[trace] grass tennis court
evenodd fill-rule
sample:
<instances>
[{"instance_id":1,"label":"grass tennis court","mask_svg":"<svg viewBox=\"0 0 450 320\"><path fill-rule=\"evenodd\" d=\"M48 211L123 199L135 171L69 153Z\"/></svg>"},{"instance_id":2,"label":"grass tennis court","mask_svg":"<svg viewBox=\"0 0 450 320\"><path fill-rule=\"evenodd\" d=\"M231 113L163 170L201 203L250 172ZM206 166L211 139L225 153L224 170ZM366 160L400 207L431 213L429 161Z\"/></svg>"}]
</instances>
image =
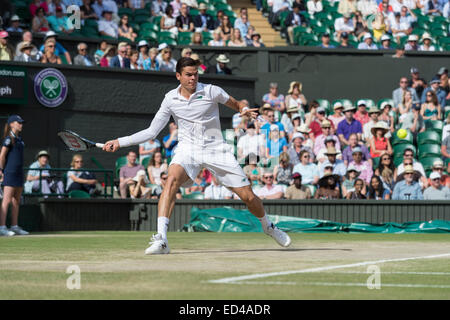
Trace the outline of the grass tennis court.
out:
<instances>
[{"instance_id":1,"label":"grass tennis court","mask_svg":"<svg viewBox=\"0 0 450 320\"><path fill-rule=\"evenodd\" d=\"M0 238L0 299L232 299L450 299L450 239L449 235L429 234L290 234L294 243L287 249L279 248L272 239L262 234L252 233L169 233L170 255L148 256L143 255L151 234L146 232L64 232L59 233L40 233L22 237ZM65 283L71 275L65 271L73 264L80 268L81 290L68 290ZM374 273L366 273L373 260L380 271L381 289L367 289L367 279Z\"/></svg>"}]
</instances>

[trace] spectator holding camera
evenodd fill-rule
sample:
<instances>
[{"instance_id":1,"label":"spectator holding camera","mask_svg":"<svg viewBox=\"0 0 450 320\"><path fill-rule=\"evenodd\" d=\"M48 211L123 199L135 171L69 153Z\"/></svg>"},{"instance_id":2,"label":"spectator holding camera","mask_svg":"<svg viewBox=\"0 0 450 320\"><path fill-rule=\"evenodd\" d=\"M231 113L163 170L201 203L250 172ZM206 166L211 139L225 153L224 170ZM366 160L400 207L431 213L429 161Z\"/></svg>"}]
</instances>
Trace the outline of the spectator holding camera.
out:
<instances>
[{"instance_id":1,"label":"spectator holding camera","mask_svg":"<svg viewBox=\"0 0 450 320\"><path fill-rule=\"evenodd\" d=\"M51 167L49 164L50 154L45 150L43 150L38 153L36 157L36 161L30 165L30 169L28 173L24 187L26 193L39 192L43 193L45 195L53 193L62 194L64 193L64 186L62 181L55 180L55 178L51 176L50 171ZM44 170L35 170L37 169L46 169Z\"/></svg>"}]
</instances>

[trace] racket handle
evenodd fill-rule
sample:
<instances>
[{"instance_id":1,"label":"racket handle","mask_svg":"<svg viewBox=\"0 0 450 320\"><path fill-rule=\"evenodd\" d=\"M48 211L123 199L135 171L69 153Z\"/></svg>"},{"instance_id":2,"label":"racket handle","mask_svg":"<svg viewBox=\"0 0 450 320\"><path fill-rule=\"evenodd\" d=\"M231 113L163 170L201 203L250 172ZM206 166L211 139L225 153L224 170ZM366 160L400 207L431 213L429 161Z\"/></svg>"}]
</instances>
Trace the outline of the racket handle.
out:
<instances>
[{"instance_id":1,"label":"racket handle","mask_svg":"<svg viewBox=\"0 0 450 320\"><path fill-rule=\"evenodd\" d=\"M105 145L101 143L97 143L94 145L98 148L103 148L104 146Z\"/></svg>"}]
</instances>

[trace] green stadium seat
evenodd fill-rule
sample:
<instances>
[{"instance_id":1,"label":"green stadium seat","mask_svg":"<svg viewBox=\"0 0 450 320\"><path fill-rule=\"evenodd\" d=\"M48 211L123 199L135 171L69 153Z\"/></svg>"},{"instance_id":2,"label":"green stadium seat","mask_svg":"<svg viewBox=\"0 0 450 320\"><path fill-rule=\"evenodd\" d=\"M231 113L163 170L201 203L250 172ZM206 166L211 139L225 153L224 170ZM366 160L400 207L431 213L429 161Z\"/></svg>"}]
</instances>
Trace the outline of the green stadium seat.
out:
<instances>
[{"instance_id":1,"label":"green stadium seat","mask_svg":"<svg viewBox=\"0 0 450 320\"><path fill-rule=\"evenodd\" d=\"M394 159L394 166L397 167L403 162L403 157L396 157L392 158Z\"/></svg>"},{"instance_id":2,"label":"green stadium seat","mask_svg":"<svg viewBox=\"0 0 450 320\"><path fill-rule=\"evenodd\" d=\"M127 157L125 156L123 156L116 159L115 164L115 168L116 178L119 178L119 174L120 170L121 167L127 164Z\"/></svg>"},{"instance_id":3,"label":"green stadium seat","mask_svg":"<svg viewBox=\"0 0 450 320\"><path fill-rule=\"evenodd\" d=\"M431 171L433 166L433 163L437 160L443 160L439 157L426 157L428 158L424 158L420 159L420 162L424 168L425 171Z\"/></svg>"},{"instance_id":4,"label":"green stadium seat","mask_svg":"<svg viewBox=\"0 0 450 320\"><path fill-rule=\"evenodd\" d=\"M445 105L444 112L444 120L447 119L447 118L450 113L450 105L446 106Z\"/></svg>"},{"instance_id":5,"label":"green stadium seat","mask_svg":"<svg viewBox=\"0 0 450 320\"><path fill-rule=\"evenodd\" d=\"M173 33L169 31L160 31L159 33L158 31L158 35L157 39L159 43L167 42L169 40L176 40L176 35Z\"/></svg>"},{"instance_id":6,"label":"green stadium seat","mask_svg":"<svg viewBox=\"0 0 450 320\"><path fill-rule=\"evenodd\" d=\"M84 191L80 190L73 190L68 193L69 198L74 198L85 199L90 198L90 194Z\"/></svg>"},{"instance_id":7,"label":"green stadium seat","mask_svg":"<svg viewBox=\"0 0 450 320\"><path fill-rule=\"evenodd\" d=\"M84 22L84 27L91 27L97 29L98 29L98 24L96 20L94 19L85 19Z\"/></svg>"},{"instance_id":8,"label":"green stadium seat","mask_svg":"<svg viewBox=\"0 0 450 320\"><path fill-rule=\"evenodd\" d=\"M139 37L142 39L149 40L153 42L157 42L158 38L158 34L155 32L151 30L141 30L139 33Z\"/></svg>"},{"instance_id":9,"label":"green stadium seat","mask_svg":"<svg viewBox=\"0 0 450 320\"><path fill-rule=\"evenodd\" d=\"M442 131L444 126L444 124L442 121L438 120L429 120L431 121L426 121L425 124L426 130L431 130L435 131L440 135L442 135Z\"/></svg>"},{"instance_id":10,"label":"green stadium seat","mask_svg":"<svg viewBox=\"0 0 450 320\"><path fill-rule=\"evenodd\" d=\"M160 25L160 21L162 17L160 16L152 16L149 21L150 22L153 24L155 24L159 26Z\"/></svg>"},{"instance_id":11,"label":"green stadium seat","mask_svg":"<svg viewBox=\"0 0 450 320\"><path fill-rule=\"evenodd\" d=\"M412 144L405 143L401 144L398 144L394 146L393 147L394 158L401 157L399 158L403 158L403 156L404 150L408 149L412 149L414 154L414 157L416 157L417 153L416 147Z\"/></svg>"},{"instance_id":12,"label":"green stadium seat","mask_svg":"<svg viewBox=\"0 0 450 320\"><path fill-rule=\"evenodd\" d=\"M334 104L338 102L343 103L341 104L345 107L346 106L353 106L353 104L351 100L347 99L337 99L332 102L333 107L334 105Z\"/></svg>"},{"instance_id":13,"label":"green stadium seat","mask_svg":"<svg viewBox=\"0 0 450 320\"><path fill-rule=\"evenodd\" d=\"M437 132L433 131L429 130L431 131L426 131L422 132L417 135L417 141L418 145L425 144L440 144L441 142L440 136Z\"/></svg>"},{"instance_id":14,"label":"green stadium seat","mask_svg":"<svg viewBox=\"0 0 450 320\"><path fill-rule=\"evenodd\" d=\"M325 99L316 99L316 100L319 104L319 106L325 108L325 109L328 115L331 111L333 111L331 105L329 101Z\"/></svg>"},{"instance_id":15,"label":"green stadium seat","mask_svg":"<svg viewBox=\"0 0 450 320\"><path fill-rule=\"evenodd\" d=\"M143 22L145 23L140 24L140 30L142 31L146 30L150 30L155 32L159 32L160 28L160 26L156 24L148 22Z\"/></svg>"},{"instance_id":16,"label":"green stadium seat","mask_svg":"<svg viewBox=\"0 0 450 320\"><path fill-rule=\"evenodd\" d=\"M429 157L440 157L441 155L441 146L438 144L423 144L418 146L418 153L419 159Z\"/></svg>"},{"instance_id":17,"label":"green stadium seat","mask_svg":"<svg viewBox=\"0 0 450 320\"><path fill-rule=\"evenodd\" d=\"M413 136L409 130L408 133L406 137L402 139L397 136L397 131L395 131L392 136L392 140L391 142L392 146L399 144L413 144Z\"/></svg>"},{"instance_id":18,"label":"green stadium seat","mask_svg":"<svg viewBox=\"0 0 450 320\"><path fill-rule=\"evenodd\" d=\"M135 16L132 21L135 23L141 24L146 22L150 22L151 18L150 16L144 15L137 15L139 16Z\"/></svg>"},{"instance_id":19,"label":"green stadium seat","mask_svg":"<svg viewBox=\"0 0 450 320\"><path fill-rule=\"evenodd\" d=\"M178 44L181 45L189 45L191 42L191 38L193 34L193 32L179 32L178 35Z\"/></svg>"},{"instance_id":20,"label":"green stadium seat","mask_svg":"<svg viewBox=\"0 0 450 320\"><path fill-rule=\"evenodd\" d=\"M131 18L133 18L134 14L133 10L130 8L125 8L122 7L118 8L118 14L121 18L124 15L126 15Z\"/></svg>"}]
</instances>

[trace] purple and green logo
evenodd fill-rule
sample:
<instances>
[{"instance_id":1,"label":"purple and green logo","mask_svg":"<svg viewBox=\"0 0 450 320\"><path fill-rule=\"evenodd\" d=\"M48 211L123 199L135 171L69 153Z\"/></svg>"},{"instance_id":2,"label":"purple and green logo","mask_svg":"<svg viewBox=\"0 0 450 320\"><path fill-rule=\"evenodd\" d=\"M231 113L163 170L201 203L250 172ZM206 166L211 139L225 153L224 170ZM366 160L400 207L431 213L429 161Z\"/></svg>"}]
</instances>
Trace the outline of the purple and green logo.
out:
<instances>
[{"instance_id":1,"label":"purple and green logo","mask_svg":"<svg viewBox=\"0 0 450 320\"><path fill-rule=\"evenodd\" d=\"M34 83L34 89L35 95L38 101L43 105L50 108L55 108L62 104L65 100L67 96L68 87L66 78L59 70L52 68L46 68L41 71L35 76Z\"/></svg>"}]
</instances>

